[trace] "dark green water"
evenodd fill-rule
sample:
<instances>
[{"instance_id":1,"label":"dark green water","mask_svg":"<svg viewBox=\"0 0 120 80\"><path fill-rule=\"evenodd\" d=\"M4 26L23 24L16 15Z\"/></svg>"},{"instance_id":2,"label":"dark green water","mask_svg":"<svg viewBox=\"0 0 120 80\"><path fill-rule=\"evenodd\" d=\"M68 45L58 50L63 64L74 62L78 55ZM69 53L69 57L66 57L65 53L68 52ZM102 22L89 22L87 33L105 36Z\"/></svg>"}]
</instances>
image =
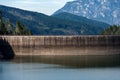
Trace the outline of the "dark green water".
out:
<instances>
[{"instance_id":1,"label":"dark green water","mask_svg":"<svg viewBox=\"0 0 120 80\"><path fill-rule=\"evenodd\" d=\"M110 56L110 55L108 56L24 56L18 57L18 56L13 60L8 62L4 61L5 62L0 62L0 80L120 80L120 66L119 68L120 62L120 56L118 55Z\"/></svg>"},{"instance_id":2,"label":"dark green water","mask_svg":"<svg viewBox=\"0 0 120 80\"><path fill-rule=\"evenodd\" d=\"M71 55L67 56L62 56L58 55L60 56L16 56L14 60L13 61L13 62L22 63L20 62L25 63L39 63L50 64L61 65L67 67L78 68L82 68L97 67L116 67L120 66L120 55L108 55L104 56L103 54L103 56L101 55L97 56L99 55L95 56L96 55L92 56L93 55L86 56L88 55L84 56L75 56L73 55L69 56Z\"/></svg>"}]
</instances>

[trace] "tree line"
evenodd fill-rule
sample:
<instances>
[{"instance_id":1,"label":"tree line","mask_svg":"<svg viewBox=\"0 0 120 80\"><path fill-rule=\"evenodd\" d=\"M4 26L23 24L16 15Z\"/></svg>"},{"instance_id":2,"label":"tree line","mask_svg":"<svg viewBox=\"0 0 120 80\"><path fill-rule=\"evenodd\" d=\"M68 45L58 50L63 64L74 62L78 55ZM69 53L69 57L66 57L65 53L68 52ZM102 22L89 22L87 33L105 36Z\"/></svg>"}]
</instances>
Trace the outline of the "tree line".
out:
<instances>
[{"instance_id":1,"label":"tree line","mask_svg":"<svg viewBox=\"0 0 120 80\"><path fill-rule=\"evenodd\" d=\"M120 26L116 25L113 25L108 28L104 29L101 33L101 35L120 35Z\"/></svg>"},{"instance_id":2,"label":"tree line","mask_svg":"<svg viewBox=\"0 0 120 80\"><path fill-rule=\"evenodd\" d=\"M14 27L12 24L11 20L9 19L4 22L3 21L2 15L2 11L0 11L0 35L32 35L32 32L22 23L18 21L16 21L16 25Z\"/></svg>"}]
</instances>

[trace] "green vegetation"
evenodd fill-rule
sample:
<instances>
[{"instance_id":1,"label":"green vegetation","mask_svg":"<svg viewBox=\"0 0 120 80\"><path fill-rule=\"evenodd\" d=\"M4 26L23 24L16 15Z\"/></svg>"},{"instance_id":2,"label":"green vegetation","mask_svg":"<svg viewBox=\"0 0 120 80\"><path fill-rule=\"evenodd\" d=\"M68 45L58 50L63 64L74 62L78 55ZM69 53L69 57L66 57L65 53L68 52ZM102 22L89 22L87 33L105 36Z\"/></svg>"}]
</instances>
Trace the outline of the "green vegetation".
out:
<instances>
[{"instance_id":1,"label":"green vegetation","mask_svg":"<svg viewBox=\"0 0 120 80\"><path fill-rule=\"evenodd\" d=\"M111 26L108 28L107 28L101 32L101 35L120 35L120 26L114 25L112 26Z\"/></svg>"},{"instance_id":2,"label":"green vegetation","mask_svg":"<svg viewBox=\"0 0 120 80\"><path fill-rule=\"evenodd\" d=\"M23 24L29 29L32 31L33 35L95 35L100 34L100 32L104 30L107 27L111 25L105 23L92 20L86 18L81 16L77 16L72 14L66 13L57 14L57 15L48 16L40 13L28 11L15 8L3 6L0 6L0 10L2 10L3 16L5 20L9 20L7 19L10 18L12 22L13 25L16 25L16 22L19 21Z\"/></svg>"},{"instance_id":3,"label":"green vegetation","mask_svg":"<svg viewBox=\"0 0 120 80\"><path fill-rule=\"evenodd\" d=\"M6 29L7 33L7 34L12 35L13 31L11 30L13 30L11 21L10 20L9 18L5 24Z\"/></svg>"},{"instance_id":4,"label":"green vegetation","mask_svg":"<svg viewBox=\"0 0 120 80\"><path fill-rule=\"evenodd\" d=\"M32 35L32 32L30 30L29 31L25 25L18 21L17 20L16 25L17 26L13 27L11 22L9 18L4 24L2 17L2 13L0 10L0 35Z\"/></svg>"},{"instance_id":5,"label":"green vegetation","mask_svg":"<svg viewBox=\"0 0 120 80\"><path fill-rule=\"evenodd\" d=\"M16 22L16 26L14 30L14 33L12 34L19 35L32 35L31 31L28 30L27 27L25 27L22 23L18 22Z\"/></svg>"},{"instance_id":6,"label":"green vegetation","mask_svg":"<svg viewBox=\"0 0 120 80\"><path fill-rule=\"evenodd\" d=\"M2 19L2 12L0 10L0 34L4 34L2 35L6 34L6 29Z\"/></svg>"},{"instance_id":7,"label":"green vegetation","mask_svg":"<svg viewBox=\"0 0 120 80\"><path fill-rule=\"evenodd\" d=\"M70 13L64 12L61 13L53 15L52 16L60 19L72 21L86 24L92 26L96 26L96 28L101 27L105 28L108 27L107 24L104 23L99 21L89 19L85 17L81 16L74 15Z\"/></svg>"}]
</instances>

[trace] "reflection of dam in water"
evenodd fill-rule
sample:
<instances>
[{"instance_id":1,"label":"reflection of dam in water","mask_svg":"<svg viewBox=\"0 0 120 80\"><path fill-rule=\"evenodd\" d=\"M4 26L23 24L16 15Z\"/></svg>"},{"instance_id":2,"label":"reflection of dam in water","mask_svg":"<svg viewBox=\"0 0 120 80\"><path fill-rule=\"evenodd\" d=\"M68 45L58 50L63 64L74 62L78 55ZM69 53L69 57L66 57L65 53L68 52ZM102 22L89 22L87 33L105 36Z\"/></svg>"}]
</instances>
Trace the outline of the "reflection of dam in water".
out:
<instances>
[{"instance_id":1,"label":"reflection of dam in water","mask_svg":"<svg viewBox=\"0 0 120 80\"><path fill-rule=\"evenodd\" d=\"M0 36L0 39L6 40L13 49L16 55L105 55L120 54L120 36L113 36L91 35L87 35L85 36ZM6 44L0 42L1 47L3 45L5 46Z\"/></svg>"}]
</instances>

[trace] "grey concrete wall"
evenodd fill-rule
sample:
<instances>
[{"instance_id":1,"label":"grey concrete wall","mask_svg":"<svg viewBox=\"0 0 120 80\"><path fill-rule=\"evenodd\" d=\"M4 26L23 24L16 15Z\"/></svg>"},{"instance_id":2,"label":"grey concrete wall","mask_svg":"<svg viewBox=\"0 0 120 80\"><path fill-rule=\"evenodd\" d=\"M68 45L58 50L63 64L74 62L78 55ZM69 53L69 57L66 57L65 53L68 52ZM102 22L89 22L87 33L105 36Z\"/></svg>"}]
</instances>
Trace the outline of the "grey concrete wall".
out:
<instances>
[{"instance_id":1,"label":"grey concrete wall","mask_svg":"<svg viewBox=\"0 0 120 80\"><path fill-rule=\"evenodd\" d=\"M87 35L83 36L0 36L0 40L4 40L9 43L16 55L107 55L116 54L120 54L120 36L111 36L105 35L107 36L99 35ZM0 45L6 47L4 46L8 46L2 42L0 42Z\"/></svg>"}]
</instances>

